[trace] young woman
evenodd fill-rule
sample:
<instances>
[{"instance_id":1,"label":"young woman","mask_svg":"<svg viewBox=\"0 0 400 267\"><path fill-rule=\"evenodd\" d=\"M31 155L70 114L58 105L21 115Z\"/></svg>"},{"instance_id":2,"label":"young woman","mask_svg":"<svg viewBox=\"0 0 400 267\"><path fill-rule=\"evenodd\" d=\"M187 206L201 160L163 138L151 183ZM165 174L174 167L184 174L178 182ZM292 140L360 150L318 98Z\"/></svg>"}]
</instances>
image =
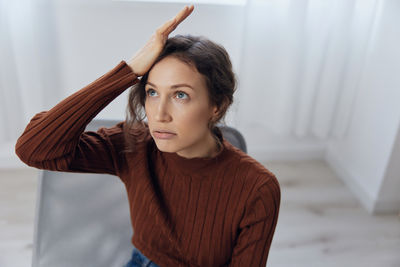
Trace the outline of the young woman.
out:
<instances>
[{"instance_id":1,"label":"young woman","mask_svg":"<svg viewBox=\"0 0 400 267\"><path fill-rule=\"evenodd\" d=\"M223 47L203 37L180 35L168 38L169 34L193 11L193 6L186 6L176 16L159 27L146 44L128 62L122 61L110 71L62 101L48 111L42 111L33 117L16 143L16 153L28 166L55 171L105 173L118 176L126 187L130 206L131 220L134 233L131 240L134 247L131 260L125 266L265 266L278 218L280 203L280 187L275 175L254 159L232 145L225 139L216 124L222 120L232 102L236 81L228 54ZM127 110L127 118L113 127L84 132L85 127L100 111L131 85Z\"/></svg>"}]
</instances>

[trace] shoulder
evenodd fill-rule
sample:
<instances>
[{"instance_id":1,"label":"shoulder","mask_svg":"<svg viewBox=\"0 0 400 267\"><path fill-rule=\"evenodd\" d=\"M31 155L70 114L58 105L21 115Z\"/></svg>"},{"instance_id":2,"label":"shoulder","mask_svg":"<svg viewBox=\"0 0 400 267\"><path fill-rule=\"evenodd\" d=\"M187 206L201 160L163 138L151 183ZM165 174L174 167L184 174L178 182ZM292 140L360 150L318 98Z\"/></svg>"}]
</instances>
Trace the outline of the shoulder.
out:
<instances>
[{"instance_id":1,"label":"shoulder","mask_svg":"<svg viewBox=\"0 0 400 267\"><path fill-rule=\"evenodd\" d=\"M273 184L279 187L279 183L277 178L275 174L265 166L261 163L252 157L241 150L237 148L227 141L225 141L226 147L229 151L232 157L231 156L230 166L235 166L237 178L242 179L244 184L251 184L254 190L261 190L267 186Z\"/></svg>"}]
</instances>

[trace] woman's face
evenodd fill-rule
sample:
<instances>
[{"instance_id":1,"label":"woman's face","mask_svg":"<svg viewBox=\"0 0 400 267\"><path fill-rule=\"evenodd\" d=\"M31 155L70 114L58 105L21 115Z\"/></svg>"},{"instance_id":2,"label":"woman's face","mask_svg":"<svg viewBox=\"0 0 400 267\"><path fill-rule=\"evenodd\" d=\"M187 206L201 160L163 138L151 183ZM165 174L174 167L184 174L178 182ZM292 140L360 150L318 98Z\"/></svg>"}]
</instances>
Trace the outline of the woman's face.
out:
<instances>
[{"instance_id":1,"label":"woman's face","mask_svg":"<svg viewBox=\"0 0 400 267\"><path fill-rule=\"evenodd\" d=\"M217 108L210 105L206 84L204 79L195 67L191 67L173 56L167 56L153 66L149 73L147 82L145 87L146 93L145 108L150 132L159 150L165 152L175 152L179 155L186 158L201 157L209 156L215 153L216 147L215 140L207 126L208 122L212 116L216 114ZM164 136L157 133L158 130L163 130L174 133L172 135Z\"/></svg>"}]
</instances>

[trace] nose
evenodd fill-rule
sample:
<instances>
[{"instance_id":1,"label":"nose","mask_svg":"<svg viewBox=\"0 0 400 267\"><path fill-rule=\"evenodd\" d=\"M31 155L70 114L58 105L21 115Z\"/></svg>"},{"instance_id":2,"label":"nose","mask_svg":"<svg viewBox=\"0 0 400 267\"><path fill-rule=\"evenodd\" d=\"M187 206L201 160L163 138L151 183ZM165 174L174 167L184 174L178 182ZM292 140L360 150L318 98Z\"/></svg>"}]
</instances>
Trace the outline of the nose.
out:
<instances>
[{"instance_id":1,"label":"nose","mask_svg":"<svg viewBox=\"0 0 400 267\"><path fill-rule=\"evenodd\" d=\"M156 108L156 110L155 119L160 122L166 122L171 120L171 117L168 111L168 102L165 100L160 100Z\"/></svg>"}]
</instances>

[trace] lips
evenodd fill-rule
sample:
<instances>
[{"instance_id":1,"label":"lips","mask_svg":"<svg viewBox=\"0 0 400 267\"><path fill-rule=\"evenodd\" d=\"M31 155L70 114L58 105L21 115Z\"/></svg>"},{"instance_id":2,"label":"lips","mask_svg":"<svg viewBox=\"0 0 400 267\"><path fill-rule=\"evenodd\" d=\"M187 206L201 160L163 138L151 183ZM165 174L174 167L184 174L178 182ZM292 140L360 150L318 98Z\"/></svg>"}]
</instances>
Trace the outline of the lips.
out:
<instances>
[{"instance_id":1,"label":"lips","mask_svg":"<svg viewBox=\"0 0 400 267\"><path fill-rule=\"evenodd\" d=\"M154 132L164 133L175 134L174 132L167 130L159 129L155 129Z\"/></svg>"},{"instance_id":2,"label":"lips","mask_svg":"<svg viewBox=\"0 0 400 267\"><path fill-rule=\"evenodd\" d=\"M154 139L155 138L161 140L165 140L165 141L173 139L176 137L176 134L168 130L160 129L155 129L153 132Z\"/></svg>"}]
</instances>

